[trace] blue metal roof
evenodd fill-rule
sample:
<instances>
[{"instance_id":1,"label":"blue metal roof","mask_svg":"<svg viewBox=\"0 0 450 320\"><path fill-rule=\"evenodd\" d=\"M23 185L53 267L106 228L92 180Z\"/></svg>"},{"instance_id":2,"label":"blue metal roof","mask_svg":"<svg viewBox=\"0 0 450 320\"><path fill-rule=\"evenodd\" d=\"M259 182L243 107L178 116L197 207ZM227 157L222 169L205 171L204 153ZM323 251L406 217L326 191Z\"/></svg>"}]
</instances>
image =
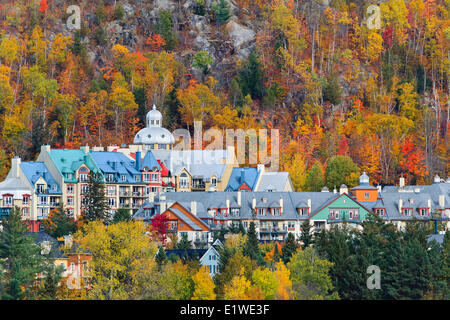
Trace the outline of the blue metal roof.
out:
<instances>
[{"instance_id":1,"label":"blue metal roof","mask_svg":"<svg viewBox=\"0 0 450 320\"><path fill-rule=\"evenodd\" d=\"M239 187L244 183L245 183L253 190L258 179L259 173L256 167L247 167L243 168L233 168L228 184L225 191L238 191Z\"/></svg>"},{"instance_id":2,"label":"blue metal roof","mask_svg":"<svg viewBox=\"0 0 450 320\"><path fill-rule=\"evenodd\" d=\"M131 160L123 154L119 152L97 151L91 151L90 154L92 158L96 164L100 169L104 175L109 174L114 174L114 182L127 183L131 183L136 184L142 181L136 182L135 179L135 174L140 176L140 172L135 166L135 162ZM125 181L122 180L122 176L126 177Z\"/></svg>"},{"instance_id":3,"label":"blue metal roof","mask_svg":"<svg viewBox=\"0 0 450 320\"><path fill-rule=\"evenodd\" d=\"M152 170L156 167L159 170L161 170L161 166L160 165L156 159L151 151L148 151L142 161L139 170L141 170L145 167L150 168L148 169Z\"/></svg>"},{"instance_id":4,"label":"blue metal roof","mask_svg":"<svg viewBox=\"0 0 450 320\"><path fill-rule=\"evenodd\" d=\"M48 190L47 194L61 194L61 190L58 184L43 162L22 162L20 165L22 170L30 183L34 186L37 181L42 177L47 184Z\"/></svg>"}]
</instances>

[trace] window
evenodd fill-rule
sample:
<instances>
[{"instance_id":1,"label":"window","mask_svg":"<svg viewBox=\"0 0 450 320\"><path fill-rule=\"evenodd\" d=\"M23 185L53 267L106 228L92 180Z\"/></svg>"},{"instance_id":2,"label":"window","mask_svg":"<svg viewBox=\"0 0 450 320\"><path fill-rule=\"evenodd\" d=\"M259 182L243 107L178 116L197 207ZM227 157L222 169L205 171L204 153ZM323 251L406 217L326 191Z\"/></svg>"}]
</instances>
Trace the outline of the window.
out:
<instances>
[{"instance_id":1,"label":"window","mask_svg":"<svg viewBox=\"0 0 450 320\"><path fill-rule=\"evenodd\" d=\"M108 186L107 189L107 194L112 196L116 195L116 187L114 186Z\"/></svg>"},{"instance_id":2,"label":"window","mask_svg":"<svg viewBox=\"0 0 450 320\"><path fill-rule=\"evenodd\" d=\"M67 185L67 193L69 194L73 194L73 185Z\"/></svg>"},{"instance_id":3,"label":"window","mask_svg":"<svg viewBox=\"0 0 450 320\"><path fill-rule=\"evenodd\" d=\"M412 209L408 208L404 208L403 210L402 208L402 214L406 216L411 216L412 214Z\"/></svg>"},{"instance_id":4,"label":"window","mask_svg":"<svg viewBox=\"0 0 450 320\"><path fill-rule=\"evenodd\" d=\"M211 186L214 186L214 188L217 184L217 179L216 178L212 178L211 181Z\"/></svg>"},{"instance_id":5,"label":"window","mask_svg":"<svg viewBox=\"0 0 450 320\"><path fill-rule=\"evenodd\" d=\"M184 188L188 187L189 183L189 181L188 177L186 173L182 173L180 176L180 187Z\"/></svg>"},{"instance_id":6,"label":"window","mask_svg":"<svg viewBox=\"0 0 450 320\"><path fill-rule=\"evenodd\" d=\"M72 197L68 197L67 200L67 205L69 206L73 206L74 200L73 202L74 198Z\"/></svg>"},{"instance_id":7,"label":"window","mask_svg":"<svg viewBox=\"0 0 450 320\"><path fill-rule=\"evenodd\" d=\"M330 219L339 219L339 211L337 210L330 210Z\"/></svg>"},{"instance_id":8,"label":"window","mask_svg":"<svg viewBox=\"0 0 450 320\"><path fill-rule=\"evenodd\" d=\"M260 215L265 215L265 208L258 208L257 210L257 214Z\"/></svg>"},{"instance_id":9,"label":"window","mask_svg":"<svg viewBox=\"0 0 450 320\"><path fill-rule=\"evenodd\" d=\"M14 199L10 196L5 196L4 199L4 205L7 206L11 206L13 201L12 199Z\"/></svg>"},{"instance_id":10,"label":"window","mask_svg":"<svg viewBox=\"0 0 450 320\"><path fill-rule=\"evenodd\" d=\"M81 188L81 194L85 194L88 193L89 189L88 185L82 185Z\"/></svg>"},{"instance_id":11,"label":"window","mask_svg":"<svg viewBox=\"0 0 450 320\"><path fill-rule=\"evenodd\" d=\"M36 187L37 193L44 193L45 191L45 185L43 184L37 184L37 189Z\"/></svg>"},{"instance_id":12,"label":"window","mask_svg":"<svg viewBox=\"0 0 450 320\"><path fill-rule=\"evenodd\" d=\"M143 176L143 180L144 182L148 182L150 179L150 174L148 173L144 173Z\"/></svg>"},{"instance_id":13,"label":"window","mask_svg":"<svg viewBox=\"0 0 450 320\"><path fill-rule=\"evenodd\" d=\"M140 180L140 176L136 175L135 176L135 182L139 182Z\"/></svg>"},{"instance_id":14,"label":"window","mask_svg":"<svg viewBox=\"0 0 450 320\"><path fill-rule=\"evenodd\" d=\"M110 173L109 172L106 176L106 181L109 182L113 182L114 180L114 174Z\"/></svg>"},{"instance_id":15,"label":"window","mask_svg":"<svg viewBox=\"0 0 450 320\"><path fill-rule=\"evenodd\" d=\"M298 208L298 214L302 216L308 215L308 210L310 209L306 208Z\"/></svg>"},{"instance_id":16,"label":"window","mask_svg":"<svg viewBox=\"0 0 450 320\"><path fill-rule=\"evenodd\" d=\"M380 216L384 216L385 214L385 210L382 208L378 209L375 209L375 213Z\"/></svg>"},{"instance_id":17,"label":"window","mask_svg":"<svg viewBox=\"0 0 450 320\"><path fill-rule=\"evenodd\" d=\"M72 263L70 265L70 272L73 272L71 273L75 272L75 265L76 264Z\"/></svg>"},{"instance_id":18,"label":"window","mask_svg":"<svg viewBox=\"0 0 450 320\"><path fill-rule=\"evenodd\" d=\"M349 219L357 219L359 218L358 211L359 210L350 210L349 213Z\"/></svg>"},{"instance_id":19,"label":"window","mask_svg":"<svg viewBox=\"0 0 450 320\"><path fill-rule=\"evenodd\" d=\"M159 144L158 147L158 149L163 150L167 149L167 145L165 144Z\"/></svg>"},{"instance_id":20,"label":"window","mask_svg":"<svg viewBox=\"0 0 450 320\"><path fill-rule=\"evenodd\" d=\"M231 216L235 216L235 217L239 216L240 210L239 208L233 208L229 209L231 210Z\"/></svg>"},{"instance_id":21,"label":"window","mask_svg":"<svg viewBox=\"0 0 450 320\"><path fill-rule=\"evenodd\" d=\"M21 201L23 201L23 205L25 205L29 204L29 198L30 200L29 196L23 196L23 200Z\"/></svg>"},{"instance_id":22,"label":"window","mask_svg":"<svg viewBox=\"0 0 450 320\"><path fill-rule=\"evenodd\" d=\"M22 211L22 213L24 217L28 217L29 215L29 208L23 208Z\"/></svg>"},{"instance_id":23,"label":"window","mask_svg":"<svg viewBox=\"0 0 450 320\"><path fill-rule=\"evenodd\" d=\"M126 181L126 175L121 175L121 181L124 182Z\"/></svg>"},{"instance_id":24,"label":"window","mask_svg":"<svg viewBox=\"0 0 450 320\"><path fill-rule=\"evenodd\" d=\"M421 216L425 216L428 215L428 208L421 208L419 209L419 213Z\"/></svg>"},{"instance_id":25,"label":"window","mask_svg":"<svg viewBox=\"0 0 450 320\"><path fill-rule=\"evenodd\" d=\"M53 190L51 191L56 191L57 190L57 186L55 183L54 185L52 185L51 189Z\"/></svg>"},{"instance_id":26,"label":"window","mask_svg":"<svg viewBox=\"0 0 450 320\"><path fill-rule=\"evenodd\" d=\"M154 144L150 144L150 149L155 149L155 145Z\"/></svg>"},{"instance_id":27,"label":"window","mask_svg":"<svg viewBox=\"0 0 450 320\"><path fill-rule=\"evenodd\" d=\"M82 174L80 174L79 177L80 182L87 182L88 180L88 174L84 173Z\"/></svg>"},{"instance_id":28,"label":"window","mask_svg":"<svg viewBox=\"0 0 450 320\"><path fill-rule=\"evenodd\" d=\"M44 196L45 197L38 197L38 205L46 205L48 202L47 203L48 199L48 198Z\"/></svg>"},{"instance_id":29,"label":"window","mask_svg":"<svg viewBox=\"0 0 450 320\"><path fill-rule=\"evenodd\" d=\"M364 195L365 199L369 199L369 193L366 192Z\"/></svg>"},{"instance_id":30,"label":"window","mask_svg":"<svg viewBox=\"0 0 450 320\"><path fill-rule=\"evenodd\" d=\"M108 205L111 207L115 207L116 205L116 199L114 198L108 198Z\"/></svg>"},{"instance_id":31,"label":"window","mask_svg":"<svg viewBox=\"0 0 450 320\"><path fill-rule=\"evenodd\" d=\"M273 215L281 215L280 208L272 208L271 213Z\"/></svg>"},{"instance_id":32,"label":"window","mask_svg":"<svg viewBox=\"0 0 450 320\"><path fill-rule=\"evenodd\" d=\"M67 209L67 212L69 216L73 217L74 213L73 209Z\"/></svg>"},{"instance_id":33,"label":"window","mask_svg":"<svg viewBox=\"0 0 450 320\"><path fill-rule=\"evenodd\" d=\"M152 181L158 181L158 175L159 174L155 173L151 175Z\"/></svg>"}]
</instances>

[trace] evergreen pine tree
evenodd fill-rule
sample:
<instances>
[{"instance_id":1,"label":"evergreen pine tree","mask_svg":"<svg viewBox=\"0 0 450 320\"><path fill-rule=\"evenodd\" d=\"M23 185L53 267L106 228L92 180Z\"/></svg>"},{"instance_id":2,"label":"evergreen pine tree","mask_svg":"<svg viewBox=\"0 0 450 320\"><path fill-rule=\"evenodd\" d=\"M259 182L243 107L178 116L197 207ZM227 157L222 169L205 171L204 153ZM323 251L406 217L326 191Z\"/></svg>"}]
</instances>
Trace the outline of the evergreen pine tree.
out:
<instances>
[{"instance_id":1,"label":"evergreen pine tree","mask_svg":"<svg viewBox=\"0 0 450 320\"><path fill-rule=\"evenodd\" d=\"M282 248L282 260L286 265L289 261L292 255L296 252L299 247L299 245L295 239L295 235L289 232L286 239L284 246Z\"/></svg>"},{"instance_id":2,"label":"evergreen pine tree","mask_svg":"<svg viewBox=\"0 0 450 320\"><path fill-rule=\"evenodd\" d=\"M40 250L39 246L34 243L34 238L28 234L28 228L26 222L22 220L22 216L20 208L16 207L2 221L3 230L0 234L0 263L5 273L1 276L0 293L2 299L9 300L17 300L31 297L37 274L43 270L43 263L42 258L39 254Z\"/></svg>"},{"instance_id":3,"label":"evergreen pine tree","mask_svg":"<svg viewBox=\"0 0 450 320\"><path fill-rule=\"evenodd\" d=\"M248 256L251 259L255 260L258 264L259 265L263 265L266 263L265 262L259 247L259 242L257 236L254 221L250 222L249 229L247 235L247 240L244 247L243 252L244 256Z\"/></svg>"},{"instance_id":4,"label":"evergreen pine tree","mask_svg":"<svg viewBox=\"0 0 450 320\"><path fill-rule=\"evenodd\" d=\"M158 266L161 271L162 266L166 263L167 263L168 259L166 253L166 252L163 247L160 247L158 252L155 257L155 260L158 265Z\"/></svg>"},{"instance_id":5,"label":"evergreen pine tree","mask_svg":"<svg viewBox=\"0 0 450 320\"><path fill-rule=\"evenodd\" d=\"M218 23L221 24L227 23L231 15L230 14L230 10L228 2L225 0L219 0L219 2L213 4L213 9L215 17Z\"/></svg>"},{"instance_id":6,"label":"evergreen pine tree","mask_svg":"<svg viewBox=\"0 0 450 320\"><path fill-rule=\"evenodd\" d=\"M258 56L255 50L252 50L248 57L247 61L243 64L242 68L239 73L239 82L242 92L243 96L247 96L249 93L252 98L256 98L260 99L263 97L264 89L264 72Z\"/></svg>"},{"instance_id":7,"label":"evergreen pine tree","mask_svg":"<svg viewBox=\"0 0 450 320\"><path fill-rule=\"evenodd\" d=\"M110 220L110 216L108 212L109 208L106 198L105 193L105 188L103 180L101 174L90 171L89 175L88 188L87 192L84 197L84 202L82 205L82 213L81 220L86 223L87 222L99 220L105 224L109 224Z\"/></svg>"},{"instance_id":8,"label":"evergreen pine tree","mask_svg":"<svg viewBox=\"0 0 450 320\"><path fill-rule=\"evenodd\" d=\"M112 223L114 224L125 221L130 221L131 219L131 215L129 209L123 208L119 208L115 213L113 219L112 218Z\"/></svg>"},{"instance_id":9,"label":"evergreen pine tree","mask_svg":"<svg viewBox=\"0 0 450 320\"><path fill-rule=\"evenodd\" d=\"M182 237L175 246L175 249L182 250L188 250L192 248L192 243L188 238L186 234L183 234Z\"/></svg>"},{"instance_id":10,"label":"evergreen pine tree","mask_svg":"<svg viewBox=\"0 0 450 320\"><path fill-rule=\"evenodd\" d=\"M302 223L301 228L302 232L301 233L300 239L303 243L303 248L309 247L313 242L313 236L311 232L311 226L309 220L306 220Z\"/></svg>"},{"instance_id":11,"label":"evergreen pine tree","mask_svg":"<svg viewBox=\"0 0 450 320\"><path fill-rule=\"evenodd\" d=\"M444 276L444 280L446 281L447 285L447 294L446 299L450 299L450 232L448 229L444 235L444 239L442 245L442 249L441 253L442 257L442 268Z\"/></svg>"}]
</instances>

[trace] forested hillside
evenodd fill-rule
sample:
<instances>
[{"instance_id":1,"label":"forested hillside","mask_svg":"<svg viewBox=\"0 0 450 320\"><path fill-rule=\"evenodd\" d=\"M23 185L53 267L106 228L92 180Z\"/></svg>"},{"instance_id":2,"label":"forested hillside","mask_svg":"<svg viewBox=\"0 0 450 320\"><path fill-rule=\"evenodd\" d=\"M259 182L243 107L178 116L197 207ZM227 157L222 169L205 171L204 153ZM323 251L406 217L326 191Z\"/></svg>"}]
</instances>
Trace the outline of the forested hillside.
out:
<instances>
[{"instance_id":1,"label":"forested hillside","mask_svg":"<svg viewBox=\"0 0 450 320\"><path fill-rule=\"evenodd\" d=\"M99 146L130 144L137 130L143 126L146 113L154 103L164 113L164 126L171 130L184 127L192 130L193 120L203 120L203 128L275 128L280 130L282 169L289 171L298 190L318 189L311 180L322 172L334 156L349 156L355 164L343 160L336 165L357 166L344 180L350 186L356 184L360 171L365 170L374 183L396 183L401 174L411 183L430 183L434 174L446 178L450 171L449 124L449 47L450 37L449 0L392 0L380 2L357 0L254 0L134 0L124 1L0 0L0 179L7 174L11 157L17 155L26 160L34 160L43 143L59 147ZM81 30L69 30L67 7L72 4L80 6ZM369 28L366 22L368 5L378 5L381 13L381 28Z\"/></svg>"}]
</instances>

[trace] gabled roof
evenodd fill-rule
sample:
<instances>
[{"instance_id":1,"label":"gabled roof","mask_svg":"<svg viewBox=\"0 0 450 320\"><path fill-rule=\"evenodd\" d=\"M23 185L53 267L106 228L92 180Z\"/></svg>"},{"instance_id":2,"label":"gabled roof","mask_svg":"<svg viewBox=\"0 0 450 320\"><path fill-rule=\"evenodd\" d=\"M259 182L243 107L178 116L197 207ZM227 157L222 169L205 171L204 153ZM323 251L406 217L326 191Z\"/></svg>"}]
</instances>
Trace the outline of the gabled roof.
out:
<instances>
[{"instance_id":1,"label":"gabled roof","mask_svg":"<svg viewBox=\"0 0 450 320\"><path fill-rule=\"evenodd\" d=\"M151 151L148 151L144 157L141 163L139 170L141 170L145 167L150 168L148 169L152 170L155 168L157 168L159 170L161 170L161 166L156 159Z\"/></svg>"},{"instance_id":2,"label":"gabled roof","mask_svg":"<svg viewBox=\"0 0 450 320\"><path fill-rule=\"evenodd\" d=\"M44 163L45 162L28 162L21 162L20 166L26 177L30 183L33 187L37 181L41 178L47 183L48 189L48 194L61 194L60 188L58 184ZM53 190L53 186L55 186L57 190Z\"/></svg>"},{"instance_id":3,"label":"gabled roof","mask_svg":"<svg viewBox=\"0 0 450 320\"><path fill-rule=\"evenodd\" d=\"M238 191L244 182L249 188L253 190L258 179L259 173L256 167L246 167L244 168L233 168L232 172L230 176L228 184L225 190L228 191Z\"/></svg>"},{"instance_id":4,"label":"gabled roof","mask_svg":"<svg viewBox=\"0 0 450 320\"><path fill-rule=\"evenodd\" d=\"M63 177L65 182L76 183L75 173L84 163L91 171L102 174L100 170L90 156L85 154L84 151L77 149L51 149L49 153L51 159L58 170ZM68 178L64 175L67 173L73 174L71 178Z\"/></svg>"},{"instance_id":5,"label":"gabled roof","mask_svg":"<svg viewBox=\"0 0 450 320\"><path fill-rule=\"evenodd\" d=\"M283 192L281 191L285 191L285 187L286 185L289 181L289 173L287 172L263 172L260 178L260 180L256 190L253 191L270 191L268 190Z\"/></svg>"}]
</instances>

